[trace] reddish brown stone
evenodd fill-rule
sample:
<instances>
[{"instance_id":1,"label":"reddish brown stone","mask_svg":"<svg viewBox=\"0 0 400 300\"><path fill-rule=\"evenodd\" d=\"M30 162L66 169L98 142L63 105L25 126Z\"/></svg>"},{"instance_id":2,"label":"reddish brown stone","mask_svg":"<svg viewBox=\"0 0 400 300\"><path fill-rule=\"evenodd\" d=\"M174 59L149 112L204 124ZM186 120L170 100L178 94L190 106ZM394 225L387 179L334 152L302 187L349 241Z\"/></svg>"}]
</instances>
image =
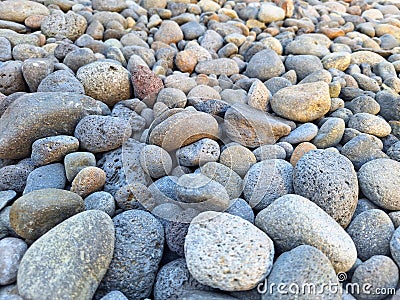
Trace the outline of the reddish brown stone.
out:
<instances>
[{"instance_id":1,"label":"reddish brown stone","mask_svg":"<svg viewBox=\"0 0 400 300\"><path fill-rule=\"evenodd\" d=\"M149 68L145 66L138 65L133 69L131 78L135 96L142 100L149 106L153 106L155 100L158 93L164 86L162 80L153 72Z\"/></svg>"}]
</instances>

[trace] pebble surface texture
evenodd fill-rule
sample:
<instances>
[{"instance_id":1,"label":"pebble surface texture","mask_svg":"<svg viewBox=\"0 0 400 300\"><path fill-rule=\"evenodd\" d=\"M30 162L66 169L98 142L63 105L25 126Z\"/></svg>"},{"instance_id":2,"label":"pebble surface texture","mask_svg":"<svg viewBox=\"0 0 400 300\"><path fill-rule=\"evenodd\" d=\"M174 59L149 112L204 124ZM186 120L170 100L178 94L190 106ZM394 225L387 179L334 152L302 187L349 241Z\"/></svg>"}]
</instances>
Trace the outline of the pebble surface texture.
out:
<instances>
[{"instance_id":1,"label":"pebble surface texture","mask_svg":"<svg viewBox=\"0 0 400 300\"><path fill-rule=\"evenodd\" d=\"M267 235L250 223L238 217L224 213L208 212L204 212L193 219L188 231L185 242L185 255L189 271L199 282L213 287L228 291L235 291L248 290L254 287L268 275L271 269L274 252L274 246L272 241ZM227 251L230 255L226 256Z\"/></svg>"},{"instance_id":2,"label":"pebble surface texture","mask_svg":"<svg viewBox=\"0 0 400 300\"><path fill-rule=\"evenodd\" d=\"M0 299L182 300L340 299L396 299L391 295L358 293L346 290L346 284L373 283L373 289L399 288L400 259L400 53L400 0L1 0L0 5ZM271 284L313 283L319 287L328 286L322 293L259 293L265 279ZM338 283L338 293L328 289L331 283ZM345 271L348 279L335 278Z\"/></svg>"}]
</instances>

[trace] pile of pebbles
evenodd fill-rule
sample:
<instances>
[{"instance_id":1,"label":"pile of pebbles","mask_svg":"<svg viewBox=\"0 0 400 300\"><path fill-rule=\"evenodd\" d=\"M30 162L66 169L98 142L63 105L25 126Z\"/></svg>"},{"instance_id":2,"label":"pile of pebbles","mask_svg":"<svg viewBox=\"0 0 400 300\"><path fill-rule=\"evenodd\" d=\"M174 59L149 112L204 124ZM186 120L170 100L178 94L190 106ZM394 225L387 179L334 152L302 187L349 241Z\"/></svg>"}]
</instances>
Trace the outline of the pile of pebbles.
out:
<instances>
[{"instance_id":1,"label":"pile of pebbles","mask_svg":"<svg viewBox=\"0 0 400 300\"><path fill-rule=\"evenodd\" d=\"M389 295L399 288L400 244L400 0L291 1L175 0L5 0L0 5L0 300L37 299L165 300L170 299L199 300L324 299L397 299ZM338 287L318 293L294 294L293 285L301 288L303 284L314 285L319 292L328 284ZM348 292L348 284L360 286L360 292ZM273 288L283 283L283 293Z\"/></svg>"}]
</instances>

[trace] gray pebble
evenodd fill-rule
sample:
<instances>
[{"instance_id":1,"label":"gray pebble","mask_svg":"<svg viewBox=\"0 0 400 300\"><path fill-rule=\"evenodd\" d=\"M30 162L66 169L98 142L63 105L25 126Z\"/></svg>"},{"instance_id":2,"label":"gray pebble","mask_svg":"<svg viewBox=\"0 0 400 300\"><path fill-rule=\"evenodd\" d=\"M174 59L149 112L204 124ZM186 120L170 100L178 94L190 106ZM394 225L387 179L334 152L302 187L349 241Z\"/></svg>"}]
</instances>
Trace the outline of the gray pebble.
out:
<instances>
[{"instance_id":1,"label":"gray pebble","mask_svg":"<svg viewBox=\"0 0 400 300\"><path fill-rule=\"evenodd\" d=\"M105 296L100 299L101 300L128 300L128 299L122 292L118 291L114 291L107 293Z\"/></svg>"},{"instance_id":2,"label":"gray pebble","mask_svg":"<svg viewBox=\"0 0 400 300\"><path fill-rule=\"evenodd\" d=\"M305 77L316 71L324 69L323 68L323 66L320 60L317 56L311 55L295 55L293 56L288 56L285 61L285 65L286 69L291 70L295 70L299 81L303 80Z\"/></svg>"},{"instance_id":3,"label":"gray pebble","mask_svg":"<svg viewBox=\"0 0 400 300\"><path fill-rule=\"evenodd\" d=\"M110 194L106 192L102 191L98 191L100 192L95 192L91 194L84 199L85 209L86 210L100 210L105 212L106 213L111 217L113 217L115 213L115 202L114 197Z\"/></svg>"},{"instance_id":4,"label":"gray pebble","mask_svg":"<svg viewBox=\"0 0 400 300\"><path fill-rule=\"evenodd\" d=\"M248 203L244 200L240 198L235 198L232 202L231 206L227 209L225 211L226 213L241 217L242 218L248 221L253 224L255 219L254 213L252 209Z\"/></svg>"},{"instance_id":5,"label":"gray pebble","mask_svg":"<svg viewBox=\"0 0 400 300\"><path fill-rule=\"evenodd\" d=\"M167 175L171 172L172 168L172 160L168 152L162 148L158 146L154 145L147 145L141 150L140 157L140 163L144 171L150 176L154 178L159 178L163 176Z\"/></svg>"},{"instance_id":6,"label":"gray pebble","mask_svg":"<svg viewBox=\"0 0 400 300\"><path fill-rule=\"evenodd\" d=\"M362 113L367 113L375 115L379 113L380 109L380 105L371 97L364 95L365 96L360 96L356 98L349 102L346 102L346 108L350 109L353 113L353 114Z\"/></svg>"},{"instance_id":7,"label":"gray pebble","mask_svg":"<svg viewBox=\"0 0 400 300\"><path fill-rule=\"evenodd\" d=\"M41 81L37 89L38 92L71 92L81 94L85 93L83 86L71 73L65 70L60 70L50 74Z\"/></svg>"},{"instance_id":8,"label":"gray pebble","mask_svg":"<svg viewBox=\"0 0 400 300\"><path fill-rule=\"evenodd\" d=\"M186 105L187 99L185 93L180 90L176 88L164 88L158 93L157 98L157 102L161 102L165 104L170 108L184 108Z\"/></svg>"},{"instance_id":9,"label":"gray pebble","mask_svg":"<svg viewBox=\"0 0 400 300\"><path fill-rule=\"evenodd\" d=\"M179 164L187 167L196 166L202 165L208 162L216 162L220 155L220 148L217 142L208 138L205 138L198 141L187 146L182 147L176 151L176 154Z\"/></svg>"},{"instance_id":10,"label":"gray pebble","mask_svg":"<svg viewBox=\"0 0 400 300\"><path fill-rule=\"evenodd\" d=\"M317 134L318 132L318 128L315 124L311 123L304 123L292 131L291 131L289 135L284 137L279 140L282 142L287 142L291 144L298 144L298 143L311 141Z\"/></svg>"},{"instance_id":11,"label":"gray pebble","mask_svg":"<svg viewBox=\"0 0 400 300\"><path fill-rule=\"evenodd\" d=\"M322 150L313 150L302 156L294 168L293 183L295 193L309 199L314 202L333 218L343 227L347 227L356 208L358 197L358 185L357 176L351 161L342 155L335 153Z\"/></svg>"},{"instance_id":12,"label":"gray pebble","mask_svg":"<svg viewBox=\"0 0 400 300\"><path fill-rule=\"evenodd\" d=\"M73 72L77 72L78 69L83 66L92 62L96 61L96 58L92 50L87 48L79 48L68 53L65 57L63 61L64 64L70 68Z\"/></svg>"},{"instance_id":13,"label":"gray pebble","mask_svg":"<svg viewBox=\"0 0 400 300\"><path fill-rule=\"evenodd\" d=\"M400 142L395 142L387 151L387 155L392 159L400 162Z\"/></svg>"},{"instance_id":14,"label":"gray pebble","mask_svg":"<svg viewBox=\"0 0 400 300\"><path fill-rule=\"evenodd\" d=\"M32 171L29 175L26 182L26 186L22 194L26 194L32 191L50 188L64 189L66 182L66 177L65 172L64 165L60 163L51 164L44 166L40 167Z\"/></svg>"},{"instance_id":15,"label":"gray pebble","mask_svg":"<svg viewBox=\"0 0 400 300\"><path fill-rule=\"evenodd\" d=\"M18 61L8 61L0 64L0 92L6 95L10 95L16 92L21 92L26 90L22 70L22 62Z\"/></svg>"},{"instance_id":16,"label":"gray pebble","mask_svg":"<svg viewBox=\"0 0 400 300\"><path fill-rule=\"evenodd\" d=\"M12 60L12 50L10 41L4 37L0 37L0 61L7 61Z\"/></svg>"},{"instance_id":17,"label":"gray pebble","mask_svg":"<svg viewBox=\"0 0 400 300\"><path fill-rule=\"evenodd\" d=\"M254 55L250 60L247 67L245 74L249 77L253 78L257 78L263 81L270 79L270 78L279 76L285 72L285 68L281 60L277 54L273 50L268 49L261 51Z\"/></svg>"},{"instance_id":18,"label":"gray pebble","mask_svg":"<svg viewBox=\"0 0 400 300\"><path fill-rule=\"evenodd\" d=\"M29 173L33 171L33 166L28 164L24 164L18 163L20 164L6 166L0 169L0 190L14 190L15 192L22 193L25 187L26 183Z\"/></svg>"},{"instance_id":19,"label":"gray pebble","mask_svg":"<svg viewBox=\"0 0 400 300\"><path fill-rule=\"evenodd\" d=\"M274 77L269 79L263 84L265 84L267 88L271 93L273 95L281 89L292 85L292 84L288 79L281 77Z\"/></svg>"},{"instance_id":20,"label":"gray pebble","mask_svg":"<svg viewBox=\"0 0 400 300\"><path fill-rule=\"evenodd\" d=\"M313 144L318 148L327 148L335 146L340 142L343 136L345 128L345 122L340 118L331 117L326 119L326 120L323 124L318 131L318 133L312 141Z\"/></svg>"},{"instance_id":21,"label":"gray pebble","mask_svg":"<svg viewBox=\"0 0 400 300\"><path fill-rule=\"evenodd\" d=\"M390 241L395 229L391 220L387 214L381 210L377 209L371 209L361 213L355 217L346 230L356 245L358 256L363 261L367 260L375 255L389 255L389 247Z\"/></svg>"},{"instance_id":22,"label":"gray pebble","mask_svg":"<svg viewBox=\"0 0 400 300\"><path fill-rule=\"evenodd\" d=\"M265 208L278 198L284 195L293 193L293 168L291 164L281 159L268 159L255 164L249 169L244 179L244 187L243 192L245 200L249 203L251 207L257 210L261 210Z\"/></svg>"},{"instance_id":23,"label":"gray pebble","mask_svg":"<svg viewBox=\"0 0 400 300\"><path fill-rule=\"evenodd\" d=\"M22 240L17 238L5 238L0 240L0 285L6 285L16 282L18 269L20 262L28 247L26 243Z\"/></svg>"},{"instance_id":24,"label":"gray pebble","mask_svg":"<svg viewBox=\"0 0 400 300\"><path fill-rule=\"evenodd\" d=\"M75 177L80 171L86 167L92 166L96 166L96 160L95 155L89 152L75 152L73 153L67 154L64 159L65 174L69 182L72 182Z\"/></svg>"},{"instance_id":25,"label":"gray pebble","mask_svg":"<svg viewBox=\"0 0 400 300\"><path fill-rule=\"evenodd\" d=\"M25 80L31 92L36 92L42 80L48 76L49 74L53 72L54 68L54 64L50 59L31 58L24 61L22 65L22 72Z\"/></svg>"},{"instance_id":26,"label":"gray pebble","mask_svg":"<svg viewBox=\"0 0 400 300\"><path fill-rule=\"evenodd\" d=\"M253 154L254 154L258 162L265 160L272 159L285 159L287 154L285 149L279 145L275 144L276 145L263 145L253 150Z\"/></svg>"},{"instance_id":27,"label":"gray pebble","mask_svg":"<svg viewBox=\"0 0 400 300\"><path fill-rule=\"evenodd\" d=\"M353 221L355 217L364 212L368 210L375 209L379 209L379 207L369 200L365 198L362 198L358 200L357 206L352 218Z\"/></svg>"}]
</instances>

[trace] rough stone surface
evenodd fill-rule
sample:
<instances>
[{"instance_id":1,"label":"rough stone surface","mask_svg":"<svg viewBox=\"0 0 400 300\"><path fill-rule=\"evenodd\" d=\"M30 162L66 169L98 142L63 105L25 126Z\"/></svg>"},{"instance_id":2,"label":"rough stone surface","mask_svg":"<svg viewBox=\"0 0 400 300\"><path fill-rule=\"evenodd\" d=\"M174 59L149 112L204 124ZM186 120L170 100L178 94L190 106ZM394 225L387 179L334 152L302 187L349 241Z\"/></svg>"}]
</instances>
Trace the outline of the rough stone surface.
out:
<instances>
[{"instance_id":1,"label":"rough stone surface","mask_svg":"<svg viewBox=\"0 0 400 300\"><path fill-rule=\"evenodd\" d=\"M131 210L122 213L113 218L115 230L115 245L113 257L107 272L99 288L102 292L106 293L115 290L119 290L130 299L136 299L145 298L150 295L154 282L163 251L164 239L164 231L162 225L157 219L147 212L136 210Z\"/></svg>"},{"instance_id":2,"label":"rough stone surface","mask_svg":"<svg viewBox=\"0 0 400 300\"><path fill-rule=\"evenodd\" d=\"M110 217L104 212L94 210L81 213L70 218L54 228L34 243L25 254L19 267L17 280L19 293L25 299L61 299L67 295L79 299L91 299L108 268L113 254L114 246L114 228Z\"/></svg>"},{"instance_id":3,"label":"rough stone surface","mask_svg":"<svg viewBox=\"0 0 400 300\"><path fill-rule=\"evenodd\" d=\"M384 137L390 134L391 130L390 126L384 119L374 115L367 113L357 113L350 118L348 125L349 128L353 128L361 132L377 136L378 137Z\"/></svg>"},{"instance_id":4,"label":"rough stone surface","mask_svg":"<svg viewBox=\"0 0 400 300\"><path fill-rule=\"evenodd\" d=\"M74 41L84 33L86 29L87 25L86 19L82 16L71 11L65 14L61 11L56 11L51 12L53 13L42 20L41 26L41 30L43 34L47 37L67 38Z\"/></svg>"},{"instance_id":5,"label":"rough stone surface","mask_svg":"<svg viewBox=\"0 0 400 300\"><path fill-rule=\"evenodd\" d=\"M71 191L77 194L82 197L84 197L94 192L101 190L104 185L106 181L106 173L102 169L95 167L90 166L84 168L76 175L71 184Z\"/></svg>"},{"instance_id":6,"label":"rough stone surface","mask_svg":"<svg viewBox=\"0 0 400 300\"><path fill-rule=\"evenodd\" d=\"M285 68L281 60L274 50L266 49L255 54L248 63L247 68L245 73L248 77L261 79L261 81L265 81L273 77L278 77L285 72Z\"/></svg>"},{"instance_id":7,"label":"rough stone surface","mask_svg":"<svg viewBox=\"0 0 400 300\"><path fill-rule=\"evenodd\" d=\"M358 178L361 192L371 201L380 207L391 210L400 210L400 187L398 183L398 179L400 175L400 162L384 158L380 158L366 163L361 167L358 173Z\"/></svg>"},{"instance_id":8,"label":"rough stone surface","mask_svg":"<svg viewBox=\"0 0 400 300\"><path fill-rule=\"evenodd\" d=\"M83 168L91 166L96 166L96 160L95 155L89 152L75 152L73 153L67 154L64 159L64 164L66 176L69 182L72 182L75 177Z\"/></svg>"},{"instance_id":9,"label":"rough stone surface","mask_svg":"<svg viewBox=\"0 0 400 300\"><path fill-rule=\"evenodd\" d=\"M171 157L167 151L160 147L155 145L146 145L142 150L140 154L140 163L143 169L150 177L157 178L167 175L171 172L172 168L172 161Z\"/></svg>"},{"instance_id":10,"label":"rough stone surface","mask_svg":"<svg viewBox=\"0 0 400 300\"><path fill-rule=\"evenodd\" d=\"M113 217L115 213L115 202L114 197L110 194L106 192L102 191L98 192L94 192L84 199L85 210L99 210L103 211L109 215L111 217Z\"/></svg>"},{"instance_id":11,"label":"rough stone surface","mask_svg":"<svg viewBox=\"0 0 400 300\"><path fill-rule=\"evenodd\" d=\"M291 129L288 125L284 123L278 118L247 105L238 103L230 107L225 114L224 121L224 129L228 137L232 140L248 147L257 147L266 144L273 144L281 137L289 134Z\"/></svg>"},{"instance_id":12,"label":"rough stone surface","mask_svg":"<svg viewBox=\"0 0 400 300\"><path fill-rule=\"evenodd\" d=\"M0 120L0 158L8 158L17 159L29 156L32 143L39 138L60 134L71 134L80 119L89 114L101 114L106 111L104 104L89 97L77 94L67 93L33 93L23 95L11 104L2 116Z\"/></svg>"},{"instance_id":13,"label":"rough stone surface","mask_svg":"<svg viewBox=\"0 0 400 300\"><path fill-rule=\"evenodd\" d=\"M342 139L344 133L345 127L345 122L341 118L329 117L320 128L317 134L312 142L317 148L323 148L323 149L336 146Z\"/></svg>"},{"instance_id":14,"label":"rough stone surface","mask_svg":"<svg viewBox=\"0 0 400 300\"><path fill-rule=\"evenodd\" d=\"M11 226L19 236L32 241L37 239L57 225L70 217L84 210L84 204L82 198L74 193L68 191L57 189L44 189L33 191L19 198L13 203L10 213L10 218Z\"/></svg>"},{"instance_id":15,"label":"rough stone surface","mask_svg":"<svg viewBox=\"0 0 400 300\"><path fill-rule=\"evenodd\" d=\"M49 188L64 189L66 182L65 170L63 164L59 163L55 163L40 167L32 171L28 176L23 194L26 194L32 191L37 190Z\"/></svg>"},{"instance_id":16,"label":"rough stone surface","mask_svg":"<svg viewBox=\"0 0 400 300\"><path fill-rule=\"evenodd\" d=\"M357 175L350 161L345 157L339 154L322 150L316 150L307 153L298 161L294 169L293 178L294 189L295 193L309 199L318 205L344 228L348 225L356 208L358 197L358 186Z\"/></svg>"},{"instance_id":17,"label":"rough stone surface","mask_svg":"<svg viewBox=\"0 0 400 300\"><path fill-rule=\"evenodd\" d=\"M176 155L178 159L180 165L186 166L188 167L202 165L208 162L214 162L218 160L220 153L220 148L217 142L208 138L205 138L187 146L181 148L177 150Z\"/></svg>"},{"instance_id":18,"label":"rough stone surface","mask_svg":"<svg viewBox=\"0 0 400 300\"><path fill-rule=\"evenodd\" d=\"M254 287L268 275L272 267L272 262L274 254L274 247L272 242L269 237L250 223L239 217L224 213L208 212L204 212L192 220L185 242L185 255L188 268L193 277L201 283L213 287L228 291L234 291L247 290Z\"/></svg>"},{"instance_id":19,"label":"rough stone surface","mask_svg":"<svg viewBox=\"0 0 400 300\"><path fill-rule=\"evenodd\" d=\"M69 72L65 70L59 70L50 74L43 79L40 83L37 89L38 92L68 92L80 94L84 94L85 92L84 88L81 82L74 76Z\"/></svg>"},{"instance_id":20,"label":"rough stone surface","mask_svg":"<svg viewBox=\"0 0 400 300\"><path fill-rule=\"evenodd\" d=\"M322 251L330 260L336 272L345 272L349 270L355 262L357 258L357 252L354 244L350 237L339 224L313 202L303 197L291 194L283 196L275 201L265 209L258 213L255 224L272 238L274 244L278 251L288 251L301 245L310 245Z\"/></svg>"},{"instance_id":21,"label":"rough stone surface","mask_svg":"<svg viewBox=\"0 0 400 300\"><path fill-rule=\"evenodd\" d=\"M331 103L328 84L324 82L314 82L312 83L308 83L291 86L279 90L272 98L270 102L273 111L280 116L294 121L305 122L313 121L325 115L329 110L331 106ZM292 108L296 107L296 109Z\"/></svg>"},{"instance_id":22,"label":"rough stone surface","mask_svg":"<svg viewBox=\"0 0 400 300\"><path fill-rule=\"evenodd\" d=\"M15 282L17 278L17 274L19 265L22 258L26 251L28 246L23 240L16 238L9 237L0 240L0 285L7 285Z\"/></svg>"}]
</instances>

